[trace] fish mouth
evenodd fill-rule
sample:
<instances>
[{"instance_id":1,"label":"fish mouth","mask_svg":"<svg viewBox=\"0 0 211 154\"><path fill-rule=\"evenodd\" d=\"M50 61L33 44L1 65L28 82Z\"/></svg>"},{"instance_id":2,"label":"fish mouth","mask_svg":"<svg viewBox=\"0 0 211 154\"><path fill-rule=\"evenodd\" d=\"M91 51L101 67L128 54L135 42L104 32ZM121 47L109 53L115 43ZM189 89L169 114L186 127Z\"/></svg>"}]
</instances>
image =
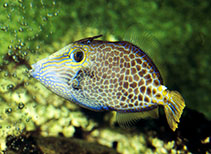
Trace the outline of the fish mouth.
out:
<instances>
[{"instance_id":1,"label":"fish mouth","mask_svg":"<svg viewBox=\"0 0 211 154\"><path fill-rule=\"evenodd\" d=\"M31 69L29 71L30 76L34 77L32 78L37 78L35 77L39 74L41 66L38 64L36 63L31 65Z\"/></svg>"}]
</instances>

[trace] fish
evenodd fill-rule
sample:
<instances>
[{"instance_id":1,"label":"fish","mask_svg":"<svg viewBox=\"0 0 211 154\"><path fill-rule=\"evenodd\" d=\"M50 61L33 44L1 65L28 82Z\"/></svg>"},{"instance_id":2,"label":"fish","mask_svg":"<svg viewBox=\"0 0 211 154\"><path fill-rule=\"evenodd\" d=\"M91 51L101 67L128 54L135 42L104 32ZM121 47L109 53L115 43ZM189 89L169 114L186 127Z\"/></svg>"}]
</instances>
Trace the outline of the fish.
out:
<instances>
[{"instance_id":1,"label":"fish","mask_svg":"<svg viewBox=\"0 0 211 154\"><path fill-rule=\"evenodd\" d=\"M101 35L85 38L71 43L48 57L41 60L30 66L33 68L29 71L32 77L38 80L47 88L56 94L82 107L95 111L116 111L117 122L122 126L126 126L139 119L148 117L157 118L158 116L158 109L160 106L164 107L166 118L170 128L175 131L178 127L183 110L185 106L185 102L181 94L176 91L171 91L163 84L163 80L159 71L149 56L139 47L127 41L106 41L96 39L103 36Z\"/></svg>"}]
</instances>

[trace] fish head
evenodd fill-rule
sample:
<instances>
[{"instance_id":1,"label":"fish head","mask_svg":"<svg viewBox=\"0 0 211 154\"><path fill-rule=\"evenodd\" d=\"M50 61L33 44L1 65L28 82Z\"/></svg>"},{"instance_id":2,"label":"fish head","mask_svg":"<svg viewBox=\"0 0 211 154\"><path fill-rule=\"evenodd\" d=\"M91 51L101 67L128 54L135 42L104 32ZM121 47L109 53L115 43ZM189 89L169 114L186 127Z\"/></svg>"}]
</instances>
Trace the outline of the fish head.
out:
<instances>
[{"instance_id":1,"label":"fish head","mask_svg":"<svg viewBox=\"0 0 211 154\"><path fill-rule=\"evenodd\" d=\"M54 53L48 57L41 60L32 65L32 69L29 71L32 77L38 80L39 81L46 87L58 95L63 97L66 99L73 101L77 101L75 90L79 93L80 89L80 83L82 80L84 76L85 70L84 68L86 68L91 65L91 58L93 54L95 51L90 48L89 44L85 44L80 42L73 42L60 50Z\"/></svg>"}]
</instances>

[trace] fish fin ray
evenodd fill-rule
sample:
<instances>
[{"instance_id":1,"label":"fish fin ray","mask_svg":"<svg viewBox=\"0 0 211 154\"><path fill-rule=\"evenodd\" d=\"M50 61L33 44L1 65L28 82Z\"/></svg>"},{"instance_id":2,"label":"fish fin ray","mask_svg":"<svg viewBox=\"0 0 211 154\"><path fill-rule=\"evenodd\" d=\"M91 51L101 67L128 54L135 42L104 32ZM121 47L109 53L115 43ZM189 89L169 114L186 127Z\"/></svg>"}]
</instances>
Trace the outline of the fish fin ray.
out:
<instances>
[{"instance_id":1,"label":"fish fin ray","mask_svg":"<svg viewBox=\"0 0 211 154\"><path fill-rule=\"evenodd\" d=\"M180 122L180 118L182 114L183 110L185 106L185 104L184 100L179 92L175 91L170 91L169 94L170 95L169 99L168 99L166 104L164 106L164 110L166 115L167 121L171 129L174 131L175 131L177 127L178 129L178 123Z\"/></svg>"},{"instance_id":2,"label":"fish fin ray","mask_svg":"<svg viewBox=\"0 0 211 154\"><path fill-rule=\"evenodd\" d=\"M148 111L140 112L117 112L116 117L117 121L120 126L120 127L127 128L128 128L135 125L135 124L139 119L148 118L148 117L151 118L158 118L159 116L158 112L158 108Z\"/></svg>"}]
</instances>

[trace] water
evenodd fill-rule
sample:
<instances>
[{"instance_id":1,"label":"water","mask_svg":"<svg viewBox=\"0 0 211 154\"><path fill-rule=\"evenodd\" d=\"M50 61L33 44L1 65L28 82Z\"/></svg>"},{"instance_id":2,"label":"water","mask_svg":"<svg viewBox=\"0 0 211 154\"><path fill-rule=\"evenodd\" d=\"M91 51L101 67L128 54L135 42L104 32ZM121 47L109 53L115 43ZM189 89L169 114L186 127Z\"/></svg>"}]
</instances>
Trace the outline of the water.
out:
<instances>
[{"instance_id":1,"label":"water","mask_svg":"<svg viewBox=\"0 0 211 154\"><path fill-rule=\"evenodd\" d=\"M121 153L173 153L179 151L183 152L202 153L209 150L206 145L210 142L209 136L211 114L210 95L211 62L210 49L210 15L210 1L196 1L192 2L174 1L170 2L156 1L138 1L134 3L127 1L77 1L17 0L2 0L0 3L0 59L0 101L1 106L0 111L0 128L1 150L6 149L5 138L9 135L18 135L23 132L41 130L36 136L54 136L55 138L62 134L65 137L75 137L80 138L86 141L91 141L99 143L115 149ZM115 117L114 113L97 113L85 110L55 95L29 76L28 70L31 64L49 55L73 41L87 37L102 34L104 40L121 40L123 36L132 25L133 28L132 35L140 35L146 30L158 40L160 45L160 49L149 54L154 55L153 60L157 61L165 83L171 89L176 89L181 92L185 99L187 107L183 115L177 132L173 133L168 127L162 110L160 120L143 120L138 123L133 130L126 130L119 128L115 121Z\"/></svg>"}]
</instances>

